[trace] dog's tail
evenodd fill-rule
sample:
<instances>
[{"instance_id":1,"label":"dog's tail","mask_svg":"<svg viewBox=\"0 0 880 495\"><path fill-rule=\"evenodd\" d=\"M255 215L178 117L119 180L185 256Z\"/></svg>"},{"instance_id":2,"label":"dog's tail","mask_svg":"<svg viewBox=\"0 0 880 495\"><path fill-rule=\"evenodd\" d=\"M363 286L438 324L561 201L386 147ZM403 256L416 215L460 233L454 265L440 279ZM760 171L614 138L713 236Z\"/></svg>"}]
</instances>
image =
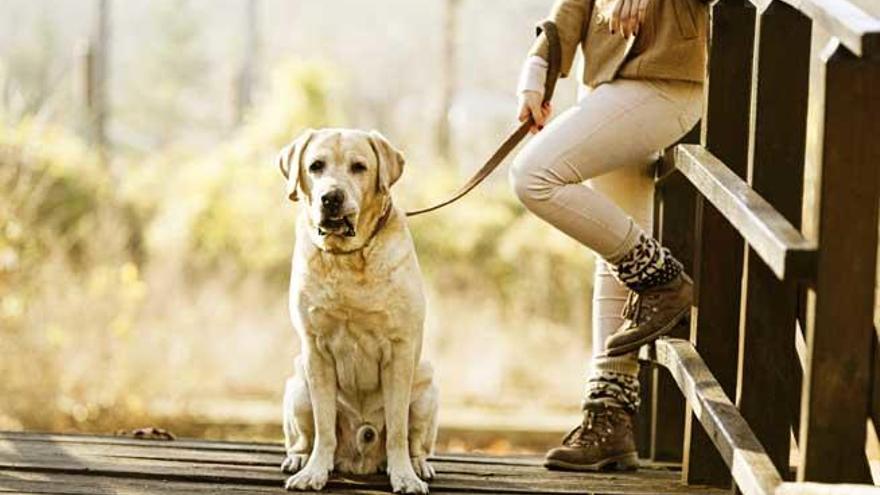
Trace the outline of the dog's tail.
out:
<instances>
[{"instance_id":1,"label":"dog's tail","mask_svg":"<svg viewBox=\"0 0 880 495\"><path fill-rule=\"evenodd\" d=\"M368 423L364 423L357 429L356 438L357 450L362 455L366 453L377 441L379 438L379 433L375 426Z\"/></svg>"}]
</instances>

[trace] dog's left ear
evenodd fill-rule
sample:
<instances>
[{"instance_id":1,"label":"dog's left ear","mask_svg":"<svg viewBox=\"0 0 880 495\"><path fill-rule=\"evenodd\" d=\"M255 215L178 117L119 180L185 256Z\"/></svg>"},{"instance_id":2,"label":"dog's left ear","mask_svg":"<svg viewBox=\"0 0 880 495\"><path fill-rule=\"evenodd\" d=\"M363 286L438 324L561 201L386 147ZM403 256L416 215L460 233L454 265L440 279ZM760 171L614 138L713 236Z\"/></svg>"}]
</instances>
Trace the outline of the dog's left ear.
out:
<instances>
[{"instance_id":1,"label":"dog's left ear","mask_svg":"<svg viewBox=\"0 0 880 495\"><path fill-rule=\"evenodd\" d=\"M377 190L381 193L387 193L392 185L399 179L402 174L405 161L404 155L397 149L380 133L374 130L369 133L369 141L378 159L377 182Z\"/></svg>"},{"instance_id":2,"label":"dog's left ear","mask_svg":"<svg viewBox=\"0 0 880 495\"><path fill-rule=\"evenodd\" d=\"M306 148L314 133L314 129L305 129L294 141L279 152L276 162L282 174L287 180L287 193L289 198L293 201L298 201L298 191L301 180L301 160ZM291 181L291 173L296 175ZM292 171L292 167L297 169Z\"/></svg>"}]
</instances>

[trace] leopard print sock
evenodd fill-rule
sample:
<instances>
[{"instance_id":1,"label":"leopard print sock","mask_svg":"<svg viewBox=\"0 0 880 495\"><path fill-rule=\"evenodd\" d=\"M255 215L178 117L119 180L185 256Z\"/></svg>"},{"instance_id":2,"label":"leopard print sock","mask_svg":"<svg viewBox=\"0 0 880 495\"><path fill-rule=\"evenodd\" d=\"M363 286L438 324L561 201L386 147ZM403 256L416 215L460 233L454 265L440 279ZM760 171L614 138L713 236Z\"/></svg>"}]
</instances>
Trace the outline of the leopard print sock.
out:
<instances>
[{"instance_id":1,"label":"leopard print sock","mask_svg":"<svg viewBox=\"0 0 880 495\"><path fill-rule=\"evenodd\" d=\"M615 262L610 264L612 273L618 280L636 293L641 293L648 289L669 283L682 272L683 268L682 264L674 258L670 251L664 247L655 239L640 232L636 246Z\"/></svg>"}]
</instances>

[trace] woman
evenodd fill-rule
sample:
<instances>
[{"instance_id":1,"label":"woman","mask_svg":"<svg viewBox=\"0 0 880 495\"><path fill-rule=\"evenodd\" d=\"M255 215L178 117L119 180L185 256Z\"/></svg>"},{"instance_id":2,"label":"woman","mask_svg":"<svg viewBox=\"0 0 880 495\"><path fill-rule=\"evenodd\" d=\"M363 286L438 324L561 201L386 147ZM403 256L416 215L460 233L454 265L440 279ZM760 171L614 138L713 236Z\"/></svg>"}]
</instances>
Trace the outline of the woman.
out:
<instances>
[{"instance_id":1,"label":"woman","mask_svg":"<svg viewBox=\"0 0 880 495\"><path fill-rule=\"evenodd\" d=\"M702 112L702 83L705 71L708 22L707 5L697 0L557 0L549 17L557 24L562 52L561 78L569 74L578 45L584 56L582 82L586 91L577 104L546 124L552 109L541 104L549 49L545 37L539 37L523 67L519 85L519 120L534 119L536 136L519 153L510 172L511 185L527 209L598 254L593 297L593 360L587 382L583 422L566 435L562 446L548 452L545 463L548 467L574 470L633 469L638 465L632 423L639 404L637 348L670 331L690 309L693 285L674 256L650 235L653 199L652 165L659 151L677 141L696 124Z\"/></svg>"}]
</instances>

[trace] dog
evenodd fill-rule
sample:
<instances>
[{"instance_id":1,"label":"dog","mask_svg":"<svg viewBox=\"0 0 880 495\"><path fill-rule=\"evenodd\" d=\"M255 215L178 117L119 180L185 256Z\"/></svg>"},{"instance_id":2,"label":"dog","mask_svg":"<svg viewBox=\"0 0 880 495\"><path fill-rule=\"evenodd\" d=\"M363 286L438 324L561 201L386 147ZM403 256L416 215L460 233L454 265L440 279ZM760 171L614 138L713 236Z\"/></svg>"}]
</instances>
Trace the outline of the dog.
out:
<instances>
[{"instance_id":1,"label":"dog","mask_svg":"<svg viewBox=\"0 0 880 495\"><path fill-rule=\"evenodd\" d=\"M430 363L421 360L425 303L422 278L411 235L405 222L405 214L393 205L389 189L402 175L405 159L380 133L345 129L306 130L279 153L278 165L287 181L287 194L291 200L306 199L297 218L289 301L291 319L303 347L295 361L294 374L286 383L283 410L286 456L281 470L293 474L285 481L287 490L321 490L333 469L341 473L368 474L386 470L395 493L426 493L435 471L426 458L432 454L437 432L438 393Z\"/></svg>"}]
</instances>

